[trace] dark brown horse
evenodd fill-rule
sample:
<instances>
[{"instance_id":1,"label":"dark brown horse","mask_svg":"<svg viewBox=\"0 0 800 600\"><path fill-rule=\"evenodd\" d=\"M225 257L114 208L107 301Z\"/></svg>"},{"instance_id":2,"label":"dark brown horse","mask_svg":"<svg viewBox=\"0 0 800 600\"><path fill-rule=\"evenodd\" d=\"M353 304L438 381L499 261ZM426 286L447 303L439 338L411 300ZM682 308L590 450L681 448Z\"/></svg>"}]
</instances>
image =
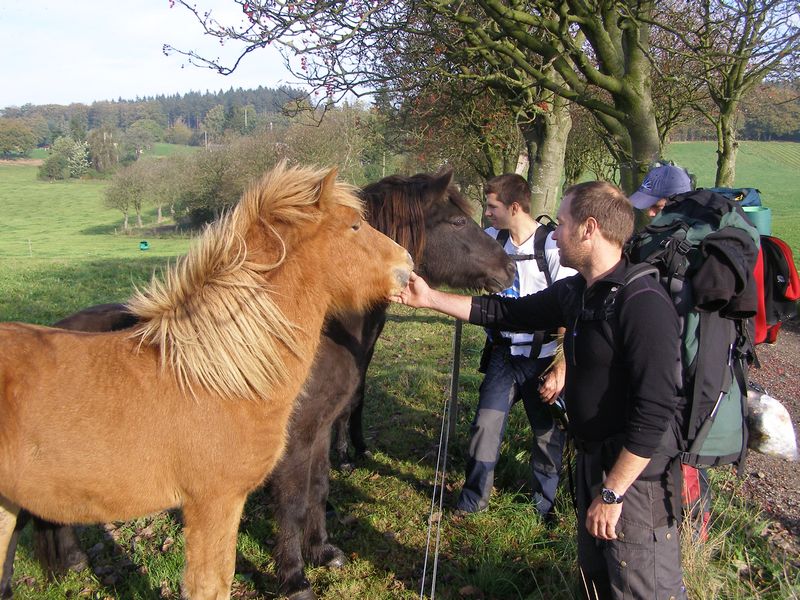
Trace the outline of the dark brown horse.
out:
<instances>
[{"instance_id":1,"label":"dark brown horse","mask_svg":"<svg viewBox=\"0 0 800 600\"><path fill-rule=\"evenodd\" d=\"M278 530L275 548L275 557L281 592L294 600L309 600L315 597L304 571L305 561L315 565L341 566L346 560L344 553L328 540L325 518L329 479L329 454L332 424L337 417L346 419L353 407L363 402L365 376L376 342L385 323L386 307L382 306L364 314L341 315L327 323L315 362L292 419L286 452L272 473L269 483ZM367 187L362 192L370 224L397 241L412 253L417 271L434 284L465 288L482 288L493 291L507 287L513 278L513 266L498 244L483 232L470 216L470 207L451 183L451 173L434 176L421 174L410 177L391 176ZM130 325L130 317L121 305L106 305L83 311L61 322L61 326L84 329L124 327ZM55 539L63 539L70 533L55 531Z\"/></svg>"}]
</instances>

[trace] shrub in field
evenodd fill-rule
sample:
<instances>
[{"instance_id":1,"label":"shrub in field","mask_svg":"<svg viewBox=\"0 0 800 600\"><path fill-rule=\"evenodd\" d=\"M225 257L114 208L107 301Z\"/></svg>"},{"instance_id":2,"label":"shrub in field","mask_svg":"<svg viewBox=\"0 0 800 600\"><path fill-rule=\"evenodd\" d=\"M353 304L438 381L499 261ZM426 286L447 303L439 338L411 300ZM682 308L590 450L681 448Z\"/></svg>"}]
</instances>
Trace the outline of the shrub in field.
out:
<instances>
[{"instance_id":1,"label":"shrub in field","mask_svg":"<svg viewBox=\"0 0 800 600\"><path fill-rule=\"evenodd\" d=\"M69 137L62 137L55 140L50 152L50 156L45 161L39 171L39 178L44 179L56 179L79 178L87 173L90 167L88 146L86 142L77 141Z\"/></svg>"}]
</instances>

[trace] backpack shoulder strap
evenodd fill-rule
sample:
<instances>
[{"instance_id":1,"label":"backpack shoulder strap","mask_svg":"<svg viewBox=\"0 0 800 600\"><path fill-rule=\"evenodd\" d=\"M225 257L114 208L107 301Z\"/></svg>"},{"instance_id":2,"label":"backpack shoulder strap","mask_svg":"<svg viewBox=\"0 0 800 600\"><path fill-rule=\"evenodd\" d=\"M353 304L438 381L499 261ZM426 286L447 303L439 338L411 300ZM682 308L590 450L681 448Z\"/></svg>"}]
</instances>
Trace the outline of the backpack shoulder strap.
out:
<instances>
[{"instance_id":1,"label":"backpack shoulder strap","mask_svg":"<svg viewBox=\"0 0 800 600\"><path fill-rule=\"evenodd\" d=\"M501 229L497 231L496 239L499 244L504 247L510 236L510 231L507 229Z\"/></svg>"},{"instance_id":2,"label":"backpack shoulder strap","mask_svg":"<svg viewBox=\"0 0 800 600\"><path fill-rule=\"evenodd\" d=\"M546 259L545 250L545 246L548 235L555 229L556 225L552 218L547 215L540 215L535 219L539 225L535 230L533 243L534 249L534 254L520 254L510 255L510 258L515 261L535 260L540 271L545 276L548 288L553 282L552 274ZM504 247L510 236L509 229L499 229L495 239Z\"/></svg>"},{"instance_id":3,"label":"backpack shoulder strap","mask_svg":"<svg viewBox=\"0 0 800 600\"><path fill-rule=\"evenodd\" d=\"M537 263L538 268L545 276L548 286L552 285L553 279L546 259L545 250L545 246L548 235L555 229L555 222L547 215L540 215L535 219L539 224L535 231L533 244L534 248L534 252L533 256ZM549 221L547 223L543 222L545 218Z\"/></svg>"},{"instance_id":4,"label":"backpack shoulder strap","mask_svg":"<svg viewBox=\"0 0 800 600\"><path fill-rule=\"evenodd\" d=\"M624 283L612 289L607 296L601 310L602 314L595 314L587 317L602 321L602 328L604 336L611 347L616 348L617 346L616 337L610 323L611 318L618 315L620 309L616 300L619 295L627 285L642 277L650 276L654 277L657 281L660 279L660 271L655 265L645 262L635 264L628 269L625 274Z\"/></svg>"}]
</instances>

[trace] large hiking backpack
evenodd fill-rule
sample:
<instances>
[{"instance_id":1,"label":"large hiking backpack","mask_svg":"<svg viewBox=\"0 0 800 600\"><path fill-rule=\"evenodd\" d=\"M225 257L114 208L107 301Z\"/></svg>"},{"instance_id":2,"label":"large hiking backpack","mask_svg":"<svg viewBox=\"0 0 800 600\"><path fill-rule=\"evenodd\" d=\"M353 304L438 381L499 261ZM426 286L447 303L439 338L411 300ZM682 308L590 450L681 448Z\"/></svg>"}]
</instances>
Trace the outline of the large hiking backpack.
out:
<instances>
[{"instance_id":1,"label":"large hiking backpack","mask_svg":"<svg viewBox=\"0 0 800 600\"><path fill-rule=\"evenodd\" d=\"M759 189L755 188L740 188L718 187L708 188L709 191L718 193L730 199L738 202L743 206L748 206L753 207L762 206L762 200Z\"/></svg>"},{"instance_id":2,"label":"large hiking backpack","mask_svg":"<svg viewBox=\"0 0 800 600\"><path fill-rule=\"evenodd\" d=\"M685 464L700 467L734 464L742 470L747 449L747 373L752 357L752 346L745 321L756 313L756 295L753 271L758 253L759 233L746 218L739 203L708 190L699 190L672 197L664 208L643 231L632 238L625 247L630 261L643 264L630 270L628 279L655 272L673 300L682 323L682 374L683 392L689 404L688 420L684 425L679 458Z\"/></svg>"}]
</instances>

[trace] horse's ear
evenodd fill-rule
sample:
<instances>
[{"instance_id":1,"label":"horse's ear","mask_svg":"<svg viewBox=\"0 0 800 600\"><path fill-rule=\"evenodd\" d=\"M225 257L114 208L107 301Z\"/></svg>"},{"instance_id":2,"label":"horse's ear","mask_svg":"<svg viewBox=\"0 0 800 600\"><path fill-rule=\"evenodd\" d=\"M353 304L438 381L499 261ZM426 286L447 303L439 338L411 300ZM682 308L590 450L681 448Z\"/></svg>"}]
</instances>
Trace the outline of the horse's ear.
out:
<instances>
[{"instance_id":1,"label":"horse's ear","mask_svg":"<svg viewBox=\"0 0 800 600\"><path fill-rule=\"evenodd\" d=\"M334 166L322 179L319 185L319 191L318 202L319 208L323 210L325 209L329 199L333 197L335 184L338 173L338 169Z\"/></svg>"},{"instance_id":2,"label":"horse's ear","mask_svg":"<svg viewBox=\"0 0 800 600\"><path fill-rule=\"evenodd\" d=\"M430 190L435 194L435 197L439 198L445 196L446 192L452 181L453 171L451 167L444 167L431 177L429 185Z\"/></svg>"}]
</instances>

